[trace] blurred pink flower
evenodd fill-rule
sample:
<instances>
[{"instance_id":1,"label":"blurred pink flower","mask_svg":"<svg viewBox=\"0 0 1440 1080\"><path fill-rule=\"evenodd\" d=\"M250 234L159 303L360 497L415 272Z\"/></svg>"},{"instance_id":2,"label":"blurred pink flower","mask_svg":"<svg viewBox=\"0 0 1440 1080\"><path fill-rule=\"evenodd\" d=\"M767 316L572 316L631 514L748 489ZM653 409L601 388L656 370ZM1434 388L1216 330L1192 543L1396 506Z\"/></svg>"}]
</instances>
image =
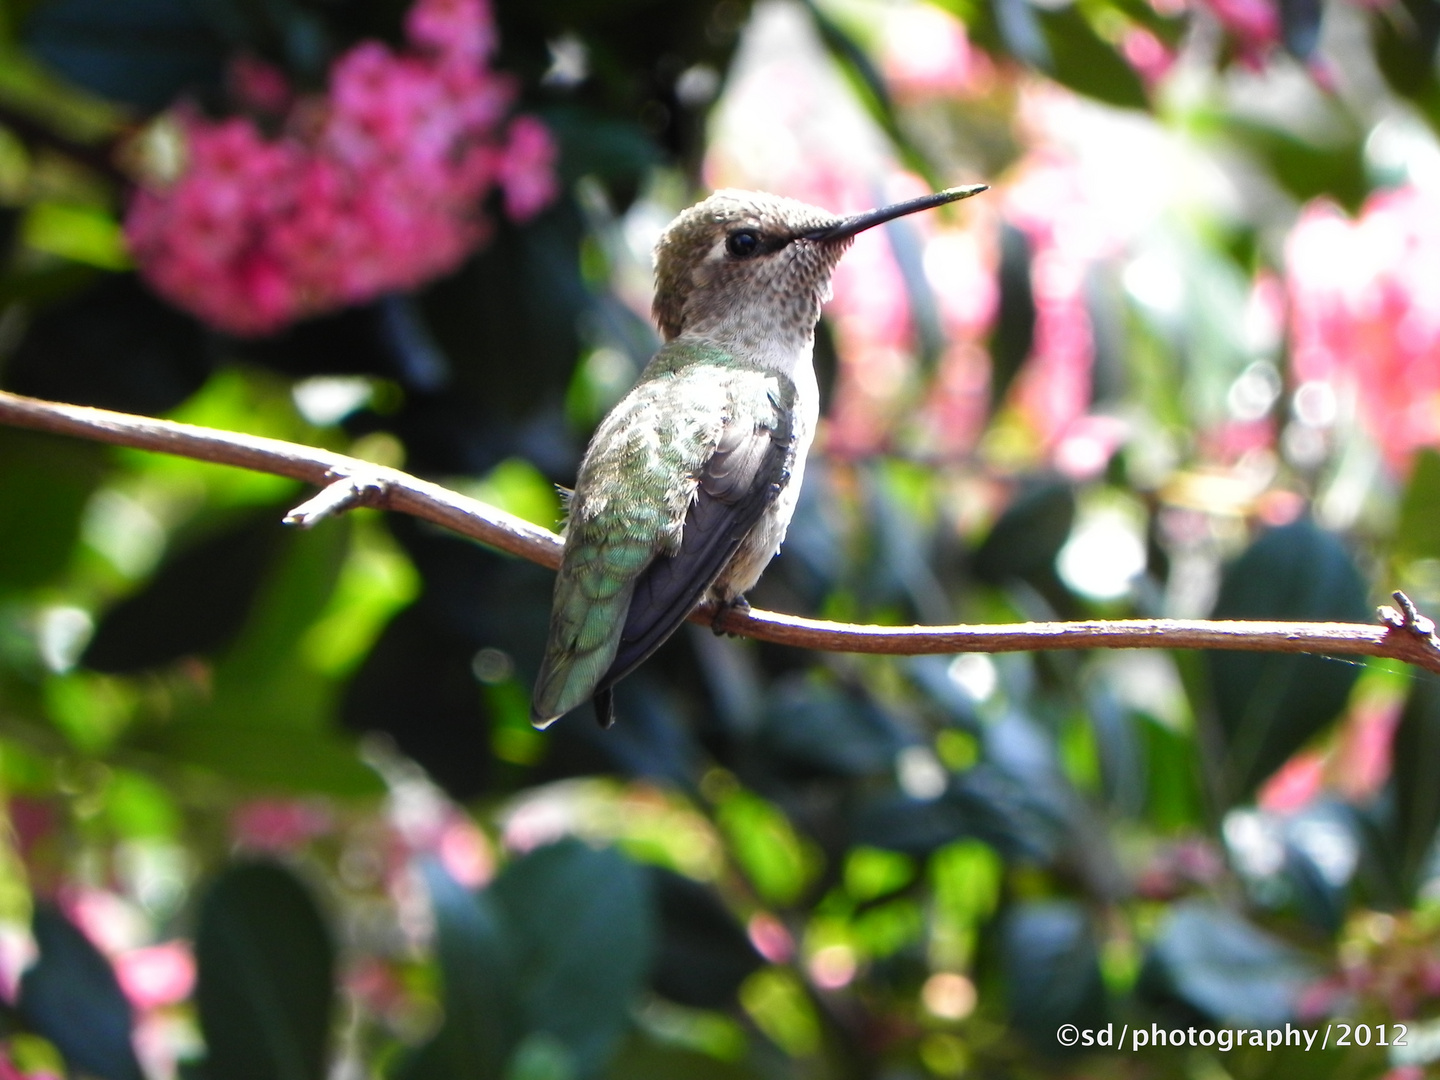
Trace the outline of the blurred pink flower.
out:
<instances>
[{"instance_id":1,"label":"blurred pink flower","mask_svg":"<svg viewBox=\"0 0 1440 1080\"><path fill-rule=\"evenodd\" d=\"M554 169L558 148L544 125L532 117L521 116L511 123L507 146L499 164L498 177L505 196L506 213L514 220L523 221L532 217L553 200L558 190Z\"/></svg>"},{"instance_id":2,"label":"blurred pink flower","mask_svg":"<svg viewBox=\"0 0 1440 1080\"><path fill-rule=\"evenodd\" d=\"M280 116L288 109L293 99L292 89L284 73L274 66L250 54L240 54L232 59L227 70L227 88L231 97L242 108L265 115Z\"/></svg>"},{"instance_id":3,"label":"blurred pink flower","mask_svg":"<svg viewBox=\"0 0 1440 1080\"><path fill-rule=\"evenodd\" d=\"M1280 42L1281 28L1278 3L1274 0L1202 0L1202 6L1207 7L1235 42L1240 60L1248 66L1258 68Z\"/></svg>"},{"instance_id":4,"label":"blurred pink flower","mask_svg":"<svg viewBox=\"0 0 1440 1080\"><path fill-rule=\"evenodd\" d=\"M1152 88L1168 74L1176 59L1175 51L1147 29L1137 25L1126 31L1121 41L1121 54L1141 78L1147 88Z\"/></svg>"},{"instance_id":5,"label":"blurred pink flower","mask_svg":"<svg viewBox=\"0 0 1440 1080\"><path fill-rule=\"evenodd\" d=\"M295 799L257 799L240 805L233 814L230 825L235 844L250 850L275 853L291 853L334 827L333 819L324 807L314 802Z\"/></svg>"},{"instance_id":6,"label":"blurred pink flower","mask_svg":"<svg viewBox=\"0 0 1440 1080\"><path fill-rule=\"evenodd\" d=\"M884 23L880 63L887 85L901 98L950 97L981 92L993 80L994 70L989 58L971 45L964 23L948 12L929 4L896 5L887 13Z\"/></svg>"},{"instance_id":7,"label":"blurred pink flower","mask_svg":"<svg viewBox=\"0 0 1440 1080\"><path fill-rule=\"evenodd\" d=\"M150 932L149 921L137 905L116 893L100 888L72 883L64 887L59 896L60 906L66 915L100 951L112 957L124 951L139 947L147 938Z\"/></svg>"},{"instance_id":8,"label":"blurred pink flower","mask_svg":"<svg viewBox=\"0 0 1440 1080\"><path fill-rule=\"evenodd\" d=\"M196 971L194 958L189 944L181 941L170 942L128 950L115 956L113 962L122 991L136 1009L145 1010L179 1003L188 997L194 985Z\"/></svg>"},{"instance_id":9,"label":"blurred pink flower","mask_svg":"<svg viewBox=\"0 0 1440 1080\"><path fill-rule=\"evenodd\" d=\"M760 912L751 917L747 925L747 934L756 951L772 963L780 964L789 962L795 955L795 941L787 927L775 916L766 912Z\"/></svg>"},{"instance_id":10,"label":"blurred pink flower","mask_svg":"<svg viewBox=\"0 0 1440 1080\"><path fill-rule=\"evenodd\" d=\"M1394 735L1401 718L1403 698L1396 696L1363 701L1352 710L1340 734L1340 743L1334 756L1332 769L1337 787L1343 796L1353 802L1364 802L1379 794L1391 774Z\"/></svg>"},{"instance_id":11,"label":"blurred pink flower","mask_svg":"<svg viewBox=\"0 0 1440 1080\"><path fill-rule=\"evenodd\" d=\"M1344 401L1355 401L1362 421L1394 469L1404 472L1418 447L1440 445L1440 198L1419 188L1405 187L1373 195L1353 222L1331 203L1313 202L1302 213L1286 245L1293 375L1297 383L1327 382Z\"/></svg>"},{"instance_id":12,"label":"blurred pink flower","mask_svg":"<svg viewBox=\"0 0 1440 1080\"><path fill-rule=\"evenodd\" d=\"M290 100L279 137L265 137L248 117L212 120L185 106L173 113L185 140L187 166L177 179L141 184L127 209L126 234L140 271L161 294L221 328L236 334L264 334L301 318L373 298L387 291L410 289L453 269L489 235L480 205L488 190L500 186L508 215L521 221L540 211L559 192L553 169L558 150L545 127L533 117L517 118L505 133L500 127L514 94L512 82L482 65L495 46L489 8L480 0L417 0L405 21L411 49L397 53L379 42L362 42L335 61L327 94ZM288 90L282 77L255 61L239 60L231 73L236 97L256 109L274 109Z\"/></svg>"},{"instance_id":13,"label":"blurred pink flower","mask_svg":"<svg viewBox=\"0 0 1440 1080\"><path fill-rule=\"evenodd\" d=\"M61 1080L57 1075L44 1071L25 1072L13 1063L4 1048L0 1046L0 1080Z\"/></svg>"},{"instance_id":14,"label":"blurred pink flower","mask_svg":"<svg viewBox=\"0 0 1440 1080\"><path fill-rule=\"evenodd\" d=\"M1032 250L1031 281L1037 311L1031 355L1012 388L1012 396L1048 456L1056 447L1072 424L1084 415L1089 406L1094 355L1093 331L1084 293L1089 266L1099 254L1096 237L1087 222L1095 217L1078 167L1059 153L1038 150L1022 165L1004 200L1011 222L1025 233Z\"/></svg>"},{"instance_id":15,"label":"blurred pink flower","mask_svg":"<svg viewBox=\"0 0 1440 1080\"><path fill-rule=\"evenodd\" d=\"M1316 798L1324 786L1325 758L1320 751L1306 750L1295 754L1274 774L1266 781L1257 794L1256 803L1262 809L1278 813L1292 812L1301 809Z\"/></svg>"}]
</instances>

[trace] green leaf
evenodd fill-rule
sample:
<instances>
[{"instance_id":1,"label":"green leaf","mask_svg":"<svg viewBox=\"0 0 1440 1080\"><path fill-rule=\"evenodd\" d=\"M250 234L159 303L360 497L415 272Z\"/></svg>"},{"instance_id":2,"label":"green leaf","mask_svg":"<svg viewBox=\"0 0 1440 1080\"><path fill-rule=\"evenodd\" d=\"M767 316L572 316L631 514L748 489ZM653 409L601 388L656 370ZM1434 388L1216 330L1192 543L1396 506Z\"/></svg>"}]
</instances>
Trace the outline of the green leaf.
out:
<instances>
[{"instance_id":1,"label":"green leaf","mask_svg":"<svg viewBox=\"0 0 1440 1080\"><path fill-rule=\"evenodd\" d=\"M1017 578L1041 585L1055 581L1055 558L1069 536L1076 512L1074 488L1065 481L1041 477L1030 479L996 522L974 556L973 566L976 576L987 583L1002 584Z\"/></svg>"},{"instance_id":2,"label":"green leaf","mask_svg":"<svg viewBox=\"0 0 1440 1080\"><path fill-rule=\"evenodd\" d=\"M654 923L649 888L639 868L613 850L595 850L569 839L535 851L510 865L492 886L492 896L512 934L526 1027L553 1035L571 1051L580 1077L592 1077L602 1070L627 1030L631 1006L643 987L653 951Z\"/></svg>"},{"instance_id":3,"label":"green leaf","mask_svg":"<svg viewBox=\"0 0 1440 1080\"><path fill-rule=\"evenodd\" d=\"M1428 673L1415 673L1412 688L1393 743L1395 815L1394 845L1398 856L1400 877L1405 894L1411 895L1429 868L1437 828L1440 824L1440 680Z\"/></svg>"},{"instance_id":4,"label":"green leaf","mask_svg":"<svg viewBox=\"0 0 1440 1080\"><path fill-rule=\"evenodd\" d=\"M1283 40L1287 50L1298 59L1304 61L1309 60L1315 52L1320 40L1323 9L1319 0L1278 0Z\"/></svg>"},{"instance_id":5,"label":"green leaf","mask_svg":"<svg viewBox=\"0 0 1440 1080\"><path fill-rule=\"evenodd\" d=\"M286 535L279 522L284 510L276 506L247 514L243 520L167 557L149 583L105 612L80 662L87 668L106 673L129 673L166 664L185 656L211 655L228 645L239 633L253 605L264 574Z\"/></svg>"},{"instance_id":6,"label":"green leaf","mask_svg":"<svg viewBox=\"0 0 1440 1080\"><path fill-rule=\"evenodd\" d=\"M307 658L306 639L312 626L326 614L352 532L351 524L343 519L309 532L280 536L280 555L269 564L239 636L215 664L211 695L206 700L187 702L168 723L134 727L134 744L175 759L223 773L232 780L303 790L352 794L375 791L380 785L375 775L359 761L347 736L332 723L339 688L336 680ZM282 534L278 521L270 527Z\"/></svg>"},{"instance_id":7,"label":"green leaf","mask_svg":"<svg viewBox=\"0 0 1440 1080\"><path fill-rule=\"evenodd\" d=\"M658 866L649 868L660 930L656 959L651 975L652 989L672 1001L697 1009L722 1009L734 1004L739 985L764 962L736 918L722 903L714 888Z\"/></svg>"},{"instance_id":8,"label":"green leaf","mask_svg":"<svg viewBox=\"0 0 1440 1080\"><path fill-rule=\"evenodd\" d=\"M1426 558L1440 559L1440 515L1434 511L1440 504L1440 454L1428 447L1418 452L1409 482L1402 499L1399 522L1394 535L1393 553L1396 559L1404 561Z\"/></svg>"},{"instance_id":9,"label":"green leaf","mask_svg":"<svg viewBox=\"0 0 1440 1080\"><path fill-rule=\"evenodd\" d=\"M1357 211L1370 191L1365 169L1363 131L1352 131L1344 139L1322 144L1305 140L1287 132L1231 116L1223 129L1242 146L1258 157L1279 184L1298 200L1304 201L1323 196L1335 199L1352 212Z\"/></svg>"},{"instance_id":10,"label":"green leaf","mask_svg":"<svg viewBox=\"0 0 1440 1080\"><path fill-rule=\"evenodd\" d=\"M68 565L80 529L83 511L103 471L103 452L96 446L48 435L6 429L0 430L0 505L9 510L0 514L0 593L43 585L58 576Z\"/></svg>"},{"instance_id":11,"label":"green leaf","mask_svg":"<svg viewBox=\"0 0 1440 1080\"><path fill-rule=\"evenodd\" d=\"M1028 901L1015 906L1004 919L1002 953L1007 1005L1013 1025L1040 1049L1056 1050L1055 1030L1063 1024L1075 1024L1083 1029L1096 1027L1104 1020L1105 990L1099 964L1099 953L1087 913L1079 903L1067 900Z\"/></svg>"},{"instance_id":12,"label":"green leaf","mask_svg":"<svg viewBox=\"0 0 1440 1080\"><path fill-rule=\"evenodd\" d=\"M195 942L197 966L196 1006L208 1053L204 1065L207 1080L322 1080L327 1075L329 1039L334 1005L334 949L327 926L305 887L289 871L274 863L252 862L231 866L213 883L202 904Z\"/></svg>"},{"instance_id":13,"label":"green leaf","mask_svg":"<svg viewBox=\"0 0 1440 1080\"><path fill-rule=\"evenodd\" d=\"M665 1044L639 1036L628 1039L613 1061L606 1075L611 1080L721 1080L754 1080L756 1073L742 1064L724 1061L694 1050Z\"/></svg>"},{"instance_id":14,"label":"green leaf","mask_svg":"<svg viewBox=\"0 0 1440 1080\"><path fill-rule=\"evenodd\" d=\"M1187 901L1173 907L1158 934L1140 981L1151 994L1179 999L1217 1023L1262 1027L1282 1024L1294 1017L1297 995L1316 975L1296 950L1228 910L1206 901Z\"/></svg>"},{"instance_id":15,"label":"green leaf","mask_svg":"<svg viewBox=\"0 0 1440 1080\"><path fill-rule=\"evenodd\" d=\"M1001 228L1001 257L998 275L999 291L999 304L990 344L992 361L991 382L991 398L992 408L1002 400L1032 349L1037 315L1031 273L1032 255L1028 239L1023 231L1006 222Z\"/></svg>"},{"instance_id":16,"label":"green leaf","mask_svg":"<svg viewBox=\"0 0 1440 1080\"><path fill-rule=\"evenodd\" d=\"M1217 788L1227 806L1246 797L1295 751L1334 719L1343 708L1361 667L1345 662L1308 655L1263 653L1215 652L1206 654L1210 689L1223 754ZM1266 531L1224 573L1212 618L1223 620L1367 621L1370 616L1366 585L1341 541L1306 517L1294 523Z\"/></svg>"},{"instance_id":17,"label":"green leaf","mask_svg":"<svg viewBox=\"0 0 1440 1080\"><path fill-rule=\"evenodd\" d=\"M1376 64L1393 90L1424 105L1433 125L1436 115L1437 97L1440 93L1435 71L1436 48L1440 41L1440 7L1431 0L1400 0L1392 9L1371 11L1370 19Z\"/></svg>"},{"instance_id":18,"label":"green leaf","mask_svg":"<svg viewBox=\"0 0 1440 1080\"><path fill-rule=\"evenodd\" d=\"M402 1080L450 1080L459 1076L478 1080L500 1080L521 1032L517 974L508 937L495 903L488 893L474 894L456 882L438 861L426 860L421 867L430 896L436 931L435 948L442 974L444 1019L438 1032L398 1071Z\"/></svg>"},{"instance_id":19,"label":"green leaf","mask_svg":"<svg viewBox=\"0 0 1440 1080\"><path fill-rule=\"evenodd\" d=\"M133 1011L109 962L80 930L55 907L41 904L35 908L32 926L40 957L20 980L18 1009L27 1026L53 1043L72 1070L106 1080L142 1080L141 1070L132 1046Z\"/></svg>"},{"instance_id":20,"label":"green leaf","mask_svg":"<svg viewBox=\"0 0 1440 1080\"><path fill-rule=\"evenodd\" d=\"M218 85L228 45L203 16L205 7L180 0L129 0L121 5L104 0L54 0L39 6L26 22L24 40L36 57L67 78L92 92L150 110L164 107L183 89Z\"/></svg>"},{"instance_id":21,"label":"green leaf","mask_svg":"<svg viewBox=\"0 0 1440 1080\"><path fill-rule=\"evenodd\" d=\"M1112 105L1140 109L1148 108L1148 97L1137 73L1112 45L1100 38L1076 4L1052 10L1040 10L1039 15L1052 57L1052 74L1055 79L1078 92Z\"/></svg>"}]
</instances>

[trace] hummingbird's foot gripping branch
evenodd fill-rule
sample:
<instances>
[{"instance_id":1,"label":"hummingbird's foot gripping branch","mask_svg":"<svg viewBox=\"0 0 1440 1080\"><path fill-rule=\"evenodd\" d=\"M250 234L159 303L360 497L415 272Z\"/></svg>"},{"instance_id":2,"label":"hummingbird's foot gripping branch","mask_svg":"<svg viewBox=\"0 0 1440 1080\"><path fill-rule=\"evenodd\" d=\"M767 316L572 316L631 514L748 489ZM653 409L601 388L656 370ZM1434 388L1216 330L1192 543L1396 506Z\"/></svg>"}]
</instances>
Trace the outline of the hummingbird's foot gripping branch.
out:
<instances>
[{"instance_id":1,"label":"hummingbird's foot gripping branch","mask_svg":"<svg viewBox=\"0 0 1440 1080\"><path fill-rule=\"evenodd\" d=\"M732 631L725 628L723 624L727 616L734 614L742 617L748 615L751 611L751 605L743 594L729 601L715 604L712 618L710 623L712 631L716 636L739 636Z\"/></svg>"}]
</instances>

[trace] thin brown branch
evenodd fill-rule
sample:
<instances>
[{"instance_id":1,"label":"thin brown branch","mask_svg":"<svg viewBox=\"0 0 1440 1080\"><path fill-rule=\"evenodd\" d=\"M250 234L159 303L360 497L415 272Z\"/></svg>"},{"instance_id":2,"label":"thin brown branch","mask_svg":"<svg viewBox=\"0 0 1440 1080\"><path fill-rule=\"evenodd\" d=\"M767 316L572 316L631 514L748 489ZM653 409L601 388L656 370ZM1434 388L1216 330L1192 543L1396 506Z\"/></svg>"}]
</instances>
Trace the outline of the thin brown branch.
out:
<instances>
[{"instance_id":1,"label":"thin brown branch","mask_svg":"<svg viewBox=\"0 0 1440 1080\"><path fill-rule=\"evenodd\" d=\"M1403 611L1384 608L1378 623L1236 622L1160 619L982 625L888 627L833 623L758 610L715 612L702 607L692 618L738 635L813 650L906 655L1097 648L1188 648L1388 657L1440 672L1440 644L1431 621L1415 611L1406 598L1396 596ZM416 516L487 545L552 568L559 566L562 538L506 512L406 473L314 447L150 418L26 398L0 391L0 424L188 457L290 477L320 487L323 491L290 514L288 520L306 526L355 505L373 506Z\"/></svg>"}]
</instances>

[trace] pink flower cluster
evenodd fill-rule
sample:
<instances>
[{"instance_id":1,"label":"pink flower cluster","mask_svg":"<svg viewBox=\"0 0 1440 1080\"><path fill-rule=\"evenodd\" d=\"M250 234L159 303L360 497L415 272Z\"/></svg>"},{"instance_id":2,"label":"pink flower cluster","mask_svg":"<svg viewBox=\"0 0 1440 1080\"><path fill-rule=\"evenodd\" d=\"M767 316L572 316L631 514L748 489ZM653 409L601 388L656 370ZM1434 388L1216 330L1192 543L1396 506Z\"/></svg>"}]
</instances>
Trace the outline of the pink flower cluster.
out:
<instances>
[{"instance_id":1,"label":"pink flower cluster","mask_svg":"<svg viewBox=\"0 0 1440 1080\"><path fill-rule=\"evenodd\" d=\"M1321 202L1306 207L1289 238L1286 249L1293 373L1300 386L1313 382L1328 383L1346 401L1353 401L1361 419L1393 468L1403 472L1419 446L1440 446L1440 196L1409 186L1372 195L1355 221L1330 204Z\"/></svg>"},{"instance_id":2,"label":"pink flower cluster","mask_svg":"<svg viewBox=\"0 0 1440 1080\"><path fill-rule=\"evenodd\" d=\"M178 178L139 186L127 211L125 231L140 272L162 295L222 329L244 336L271 333L295 320L419 285L454 268L487 238L487 224L479 205L488 191L500 188L509 217L521 221L540 211L557 193L555 144L540 121L526 115L504 122L514 91L509 80L485 67L496 40L484 0L416 0L406 19L408 48L398 52L378 42L362 42L337 59L326 95L292 96L282 77L252 59L237 63L230 82L237 99L278 126L280 135L268 138L250 115L214 121L183 105L173 112L185 142L186 167Z\"/></svg>"}]
</instances>

